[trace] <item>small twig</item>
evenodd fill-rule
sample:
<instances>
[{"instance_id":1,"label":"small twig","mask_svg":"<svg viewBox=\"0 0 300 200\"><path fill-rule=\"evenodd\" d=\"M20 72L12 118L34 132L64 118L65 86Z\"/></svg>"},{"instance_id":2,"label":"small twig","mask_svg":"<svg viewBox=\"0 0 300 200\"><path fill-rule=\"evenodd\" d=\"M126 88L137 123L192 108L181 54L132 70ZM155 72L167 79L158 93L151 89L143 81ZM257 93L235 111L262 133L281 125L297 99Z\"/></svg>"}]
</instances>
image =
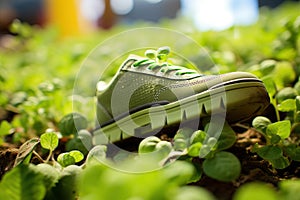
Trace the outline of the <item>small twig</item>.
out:
<instances>
[{"instance_id":1,"label":"small twig","mask_svg":"<svg viewBox=\"0 0 300 200\"><path fill-rule=\"evenodd\" d=\"M35 151L33 151L33 153L38 159L39 160L42 162L45 162L41 156Z\"/></svg>"},{"instance_id":2,"label":"small twig","mask_svg":"<svg viewBox=\"0 0 300 200\"><path fill-rule=\"evenodd\" d=\"M240 123L236 123L232 125L235 126L249 130L247 129L251 129L252 128L248 126Z\"/></svg>"}]
</instances>

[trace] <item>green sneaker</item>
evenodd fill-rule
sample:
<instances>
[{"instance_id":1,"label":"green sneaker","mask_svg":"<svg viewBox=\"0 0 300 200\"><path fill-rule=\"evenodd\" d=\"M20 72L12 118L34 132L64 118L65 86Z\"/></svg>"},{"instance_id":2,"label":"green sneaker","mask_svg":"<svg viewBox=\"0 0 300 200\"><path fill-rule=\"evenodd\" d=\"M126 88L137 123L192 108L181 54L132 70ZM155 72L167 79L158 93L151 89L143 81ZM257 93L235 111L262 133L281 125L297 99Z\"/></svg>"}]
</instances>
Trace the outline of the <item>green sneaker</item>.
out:
<instances>
[{"instance_id":1,"label":"green sneaker","mask_svg":"<svg viewBox=\"0 0 300 200\"><path fill-rule=\"evenodd\" d=\"M245 72L235 72L219 75L207 75L199 74L197 71L178 66L173 65L167 62L167 57L169 53L169 47L163 47L156 51L150 50L146 51L147 58L139 57L134 55L130 56L123 64L112 80L105 89L98 89L97 94L97 119L99 127L94 130L94 144L105 144L109 142L114 142L131 137L136 137L145 138L149 133L158 132L163 128L174 125L197 119L207 118L212 115L225 114L227 121L231 123L243 121L261 113L269 104L269 96L262 82L253 75Z\"/></svg>"}]
</instances>

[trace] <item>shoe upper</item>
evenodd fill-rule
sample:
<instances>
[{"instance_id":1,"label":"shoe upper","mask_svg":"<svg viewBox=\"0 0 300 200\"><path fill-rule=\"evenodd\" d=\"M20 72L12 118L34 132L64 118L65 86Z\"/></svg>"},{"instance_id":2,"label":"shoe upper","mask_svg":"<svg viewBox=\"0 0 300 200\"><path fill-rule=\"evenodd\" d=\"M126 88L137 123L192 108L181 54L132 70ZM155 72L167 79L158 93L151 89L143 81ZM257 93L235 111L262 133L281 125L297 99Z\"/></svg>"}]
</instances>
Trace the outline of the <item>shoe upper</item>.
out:
<instances>
[{"instance_id":1,"label":"shoe upper","mask_svg":"<svg viewBox=\"0 0 300 200\"><path fill-rule=\"evenodd\" d=\"M189 69L179 66L172 65L166 62L162 62L160 63L154 60L133 55L131 55L121 66L119 70L108 85L103 91L97 91L97 116L99 125L104 126L120 116L127 115L133 112L149 107L157 105L163 105L206 91L206 90L222 86L233 81L250 80L257 79L254 75L244 72L235 72L219 75L203 75L194 70Z\"/></svg>"}]
</instances>

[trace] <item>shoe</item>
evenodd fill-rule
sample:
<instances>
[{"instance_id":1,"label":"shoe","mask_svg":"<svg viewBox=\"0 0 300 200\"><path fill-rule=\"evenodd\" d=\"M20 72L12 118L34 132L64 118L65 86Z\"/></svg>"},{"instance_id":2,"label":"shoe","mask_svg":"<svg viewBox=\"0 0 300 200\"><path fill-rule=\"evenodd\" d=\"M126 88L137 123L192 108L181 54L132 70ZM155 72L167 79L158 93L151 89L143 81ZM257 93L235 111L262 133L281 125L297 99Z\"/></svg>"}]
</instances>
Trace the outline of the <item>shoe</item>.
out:
<instances>
[{"instance_id":1,"label":"shoe","mask_svg":"<svg viewBox=\"0 0 300 200\"><path fill-rule=\"evenodd\" d=\"M94 131L94 144L105 144L109 142L116 142L131 137L146 137L148 133L158 131L163 128L182 123L186 121L208 117L214 114L226 113L226 120L230 123L239 122L260 114L269 104L270 100L267 92L262 82L252 74L244 72L235 72L219 75L203 75L194 70L170 64L167 59L170 49L167 47L161 47L157 51L151 50L146 51L146 57L142 57L131 55L128 58L121 66L119 70L105 89L101 88L97 90L97 119L98 127Z\"/></svg>"}]
</instances>

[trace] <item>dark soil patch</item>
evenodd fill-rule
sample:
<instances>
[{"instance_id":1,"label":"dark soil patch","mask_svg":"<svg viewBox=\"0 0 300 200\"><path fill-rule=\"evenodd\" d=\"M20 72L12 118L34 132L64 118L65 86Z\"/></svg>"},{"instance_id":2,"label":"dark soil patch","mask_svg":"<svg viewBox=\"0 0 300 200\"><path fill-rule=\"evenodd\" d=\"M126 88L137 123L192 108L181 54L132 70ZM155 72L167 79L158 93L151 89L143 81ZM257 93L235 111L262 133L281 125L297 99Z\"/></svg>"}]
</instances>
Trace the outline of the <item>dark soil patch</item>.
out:
<instances>
[{"instance_id":1,"label":"dark soil patch","mask_svg":"<svg viewBox=\"0 0 300 200\"><path fill-rule=\"evenodd\" d=\"M15 146L4 143L1 147L0 145L0 181L2 177L8 170L9 170L13 167L16 156L17 156L18 150Z\"/></svg>"}]
</instances>

